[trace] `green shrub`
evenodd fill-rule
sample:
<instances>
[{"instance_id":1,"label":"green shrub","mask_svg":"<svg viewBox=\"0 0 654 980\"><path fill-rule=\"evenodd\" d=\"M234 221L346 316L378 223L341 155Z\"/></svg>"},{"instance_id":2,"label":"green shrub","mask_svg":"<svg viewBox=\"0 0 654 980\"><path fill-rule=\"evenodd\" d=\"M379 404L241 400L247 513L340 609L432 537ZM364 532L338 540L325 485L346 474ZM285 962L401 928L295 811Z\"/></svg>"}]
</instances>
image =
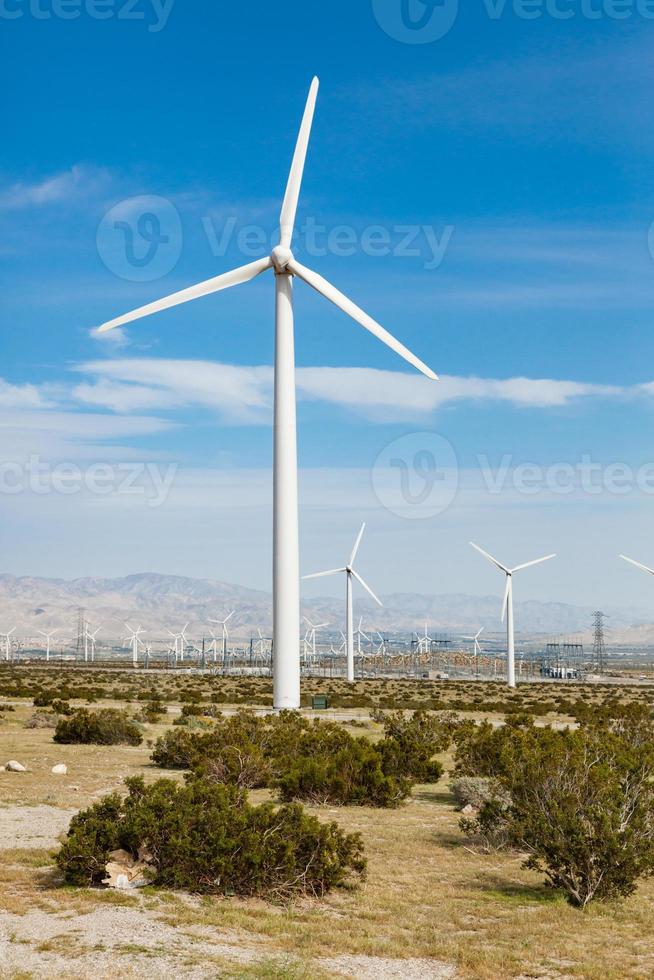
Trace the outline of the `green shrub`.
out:
<instances>
[{"instance_id":1,"label":"green shrub","mask_svg":"<svg viewBox=\"0 0 654 980\"><path fill-rule=\"evenodd\" d=\"M396 807L409 795L412 783L408 778L384 773L382 755L366 738L355 739L348 735L347 741L339 746L337 738L333 740L333 749L328 748L328 740L323 737L320 751L311 751L310 739L306 739L297 755L288 760L288 765L275 782L282 800L298 799L317 804L354 805L380 807Z\"/></svg>"},{"instance_id":2,"label":"green shrub","mask_svg":"<svg viewBox=\"0 0 654 980\"><path fill-rule=\"evenodd\" d=\"M57 725L53 740L61 744L92 744L109 745L126 744L136 746L141 744L142 738L140 727L125 712L114 709L102 709L98 711L93 711L84 708L76 710L69 718L62 718Z\"/></svg>"},{"instance_id":3,"label":"green shrub","mask_svg":"<svg viewBox=\"0 0 654 980\"><path fill-rule=\"evenodd\" d=\"M125 781L130 793L124 801L115 793L72 818L68 835L57 856L57 864L68 884L86 886L102 881L110 851L121 847L136 857L140 851L151 856L152 885L200 893L265 897L278 900L304 894L317 896L360 879L366 870L360 835L345 834L335 823L323 824L296 804L277 808L269 803L252 807L243 793L235 788L192 777L184 787L164 778L147 787L141 777Z\"/></svg>"},{"instance_id":4,"label":"green shrub","mask_svg":"<svg viewBox=\"0 0 654 980\"><path fill-rule=\"evenodd\" d=\"M515 840L530 856L526 866L543 872L553 886L564 890L569 901L582 908L594 899L610 899L628 896L634 892L639 878L654 874L654 762L650 745L632 745L620 735L591 729L562 733L548 744L538 740L525 741L515 755L511 769L502 780L511 794L510 833Z\"/></svg>"},{"instance_id":5,"label":"green shrub","mask_svg":"<svg viewBox=\"0 0 654 980\"><path fill-rule=\"evenodd\" d=\"M422 783L438 782L443 773L443 766L433 758L436 753L443 752L449 747L452 737L451 726L419 709L408 718L401 710L388 715L382 712L373 713L373 717L384 725L385 737L377 746L382 758L382 766L385 774L406 777Z\"/></svg>"}]
</instances>

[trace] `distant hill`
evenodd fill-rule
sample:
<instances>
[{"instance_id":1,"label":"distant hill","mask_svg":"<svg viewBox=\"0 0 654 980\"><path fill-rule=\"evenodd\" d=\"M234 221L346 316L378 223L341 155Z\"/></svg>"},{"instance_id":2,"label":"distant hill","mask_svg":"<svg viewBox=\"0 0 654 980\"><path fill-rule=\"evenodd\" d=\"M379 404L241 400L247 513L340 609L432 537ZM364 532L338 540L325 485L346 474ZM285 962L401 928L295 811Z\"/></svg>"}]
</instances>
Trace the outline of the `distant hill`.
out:
<instances>
[{"instance_id":1,"label":"distant hill","mask_svg":"<svg viewBox=\"0 0 654 980\"><path fill-rule=\"evenodd\" d=\"M74 634L79 609L83 607L92 626L103 624L104 637L124 636L124 621L141 626L155 636L165 635L165 627L175 630L190 622L189 636L206 634L209 618L222 618L228 611L237 610L231 622L233 636L246 637L258 628L271 632L271 597L268 593L218 581L144 572L120 578L83 578L71 580L0 575L0 630L17 626L16 636L27 637L37 636L39 629L59 628L62 637ZM474 596L465 594L429 595L401 593L382 596L384 607L380 609L360 594L355 597L357 614L364 616L366 626L386 632L408 632L428 626L430 633L467 633L483 626L489 632L500 632L500 596ZM549 636L583 633L588 641L593 608L560 603L543 603L531 600L516 603L516 623L519 633ZM646 644L654 641L654 625L646 610L607 608L612 641ZM336 632L343 626L343 601L331 597L304 602L302 611L314 621L328 621Z\"/></svg>"}]
</instances>

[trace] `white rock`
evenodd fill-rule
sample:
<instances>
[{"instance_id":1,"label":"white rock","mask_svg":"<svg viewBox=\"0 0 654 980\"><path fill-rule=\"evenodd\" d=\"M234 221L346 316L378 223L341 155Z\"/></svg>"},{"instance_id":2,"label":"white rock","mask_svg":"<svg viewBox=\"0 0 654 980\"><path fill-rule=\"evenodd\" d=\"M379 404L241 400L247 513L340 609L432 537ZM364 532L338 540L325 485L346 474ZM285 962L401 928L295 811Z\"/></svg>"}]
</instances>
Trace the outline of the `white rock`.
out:
<instances>
[{"instance_id":1,"label":"white rock","mask_svg":"<svg viewBox=\"0 0 654 980\"><path fill-rule=\"evenodd\" d=\"M63 775L67 774L67 768L66 764L57 764L53 766L51 772L54 774L59 774Z\"/></svg>"},{"instance_id":2,"label":"white rock","mask_svg":"<svg viewBox=\"0 0 654 980\"><path fill-rule=\"evenodd\" d=\"M26 772L26 767L14 760L10 760L5 767L7 771L16 772Z\"/></svg>"}]
</instances>

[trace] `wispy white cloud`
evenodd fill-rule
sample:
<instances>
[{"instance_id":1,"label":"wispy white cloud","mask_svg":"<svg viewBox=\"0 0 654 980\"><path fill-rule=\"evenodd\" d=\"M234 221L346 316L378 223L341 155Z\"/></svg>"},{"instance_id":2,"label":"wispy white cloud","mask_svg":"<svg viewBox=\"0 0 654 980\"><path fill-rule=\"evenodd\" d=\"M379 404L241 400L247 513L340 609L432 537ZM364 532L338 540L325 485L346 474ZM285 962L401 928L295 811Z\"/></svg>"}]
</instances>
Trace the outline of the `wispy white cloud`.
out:
<instances>
[{"instance_id":1,"label":"wispy white cloud","mask_svg":"<svg viewBox=\"0 0 654 980\"><path fill-rule=\"evenodd\" d=\"M581 398L614 397L624 393L622 388L564 380L523 378L496 379L444 376L440 383L431 382L415 374L363 368L299 367L296 375L299 400L326 402L351 408L366 416L391 420L428 416L442 406L455 402L470 401L502 402L522 408L549 408L566 406ZM272 399L273 371L267 366L246 367L201 361L130 358L89 362L79 365L75 370L96 378L73 387L72 396L82 403L121 412L147 409L156 410L197 406L218 412L226 419L243 424L268 424Z\"/></svg>"},{"instance_id":2,"label":"wispy white cloud","mask_svg":"<svg viewBox=\"0 0 654 980\"><path fill-rule=\"evenodd\" d=\"M74 165L68 170L42 179L33 183L17 182L0 193L0 211L10 211L39 208L60 203L69 203L75 199L95 193L109 180L107 171L82 165Z\"/></svg>"},{"instance_id":3,"label":"wispy white cloud","mask_svg":"<svg viewBox=\"0 0 654 980\"><path fill-rule=\"evenodd\" d=\"M3 409L20 408L34 409L43 407L47 404L43 391L33 384L15 385L9 383L0 378L0 405Z\"/></svg>"}]
</instances>

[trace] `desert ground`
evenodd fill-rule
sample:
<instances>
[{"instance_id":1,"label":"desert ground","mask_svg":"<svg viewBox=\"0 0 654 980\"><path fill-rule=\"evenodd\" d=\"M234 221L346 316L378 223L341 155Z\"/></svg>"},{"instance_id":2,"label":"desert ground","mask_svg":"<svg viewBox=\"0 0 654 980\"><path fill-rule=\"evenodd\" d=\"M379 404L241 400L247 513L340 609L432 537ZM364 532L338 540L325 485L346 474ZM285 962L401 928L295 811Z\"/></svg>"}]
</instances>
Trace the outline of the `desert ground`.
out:
<instances>
[{"instance_id":1,"label":"desert ground","mask_svg":"<svg viewBox=\"0 0 654 980\"><path fill-rule=\"evenodd\" d=\"M302 900L283 906L233 898L201 898L146 888L127 892L63 887L52 858L73 814L138 774L152 781L163 774L150 763L150 743L170 725L191 694L219 701L226 711L249 703L261 710L268 696L269 681L174 676L153 672L57 670L24 666L0 670L0 763L14 759L25 765L27 772L0 771L0 854L3 887L0 893L0 978L54 977L81 978L127 977L326 978L480 978L517 978L618 980L625 977L649 978L654 975L654 882L646 881L632 898L620 904L595 904L585 911L574 910L535 873L523 869L520 855L474 852L460 832L447 770L439 784L415 787L411 800L396 810L313 807L311 812L362 834L369 863L367 881L355 890L334 892L322 900ZM399 707L450 706L464 716L501 720L508 701L504 689L492 684L363 682L348 691L341 682L310 681L305 686L305 695L328 689L335 708L320 714L347 720L355 733L377 738L381 727L369 717L373 702ZM140 747L71 746L52 743L52 730L23 727L34 712L33 699L42 690L62 690L74 705L93 704L137 709L146 692L158 691L169 705L165 723L145 726L145 740ZM542 723L571 723L568 704L579 698L598 701L616 691L572 685L524 685L509 703L538 709ZM620 697L651 699L652 689L623 688ZM67 764L66 776L50 772L57 763ZM267 797L264 790L251 794L256 801Z\"/></svg>"}]
</instances>

